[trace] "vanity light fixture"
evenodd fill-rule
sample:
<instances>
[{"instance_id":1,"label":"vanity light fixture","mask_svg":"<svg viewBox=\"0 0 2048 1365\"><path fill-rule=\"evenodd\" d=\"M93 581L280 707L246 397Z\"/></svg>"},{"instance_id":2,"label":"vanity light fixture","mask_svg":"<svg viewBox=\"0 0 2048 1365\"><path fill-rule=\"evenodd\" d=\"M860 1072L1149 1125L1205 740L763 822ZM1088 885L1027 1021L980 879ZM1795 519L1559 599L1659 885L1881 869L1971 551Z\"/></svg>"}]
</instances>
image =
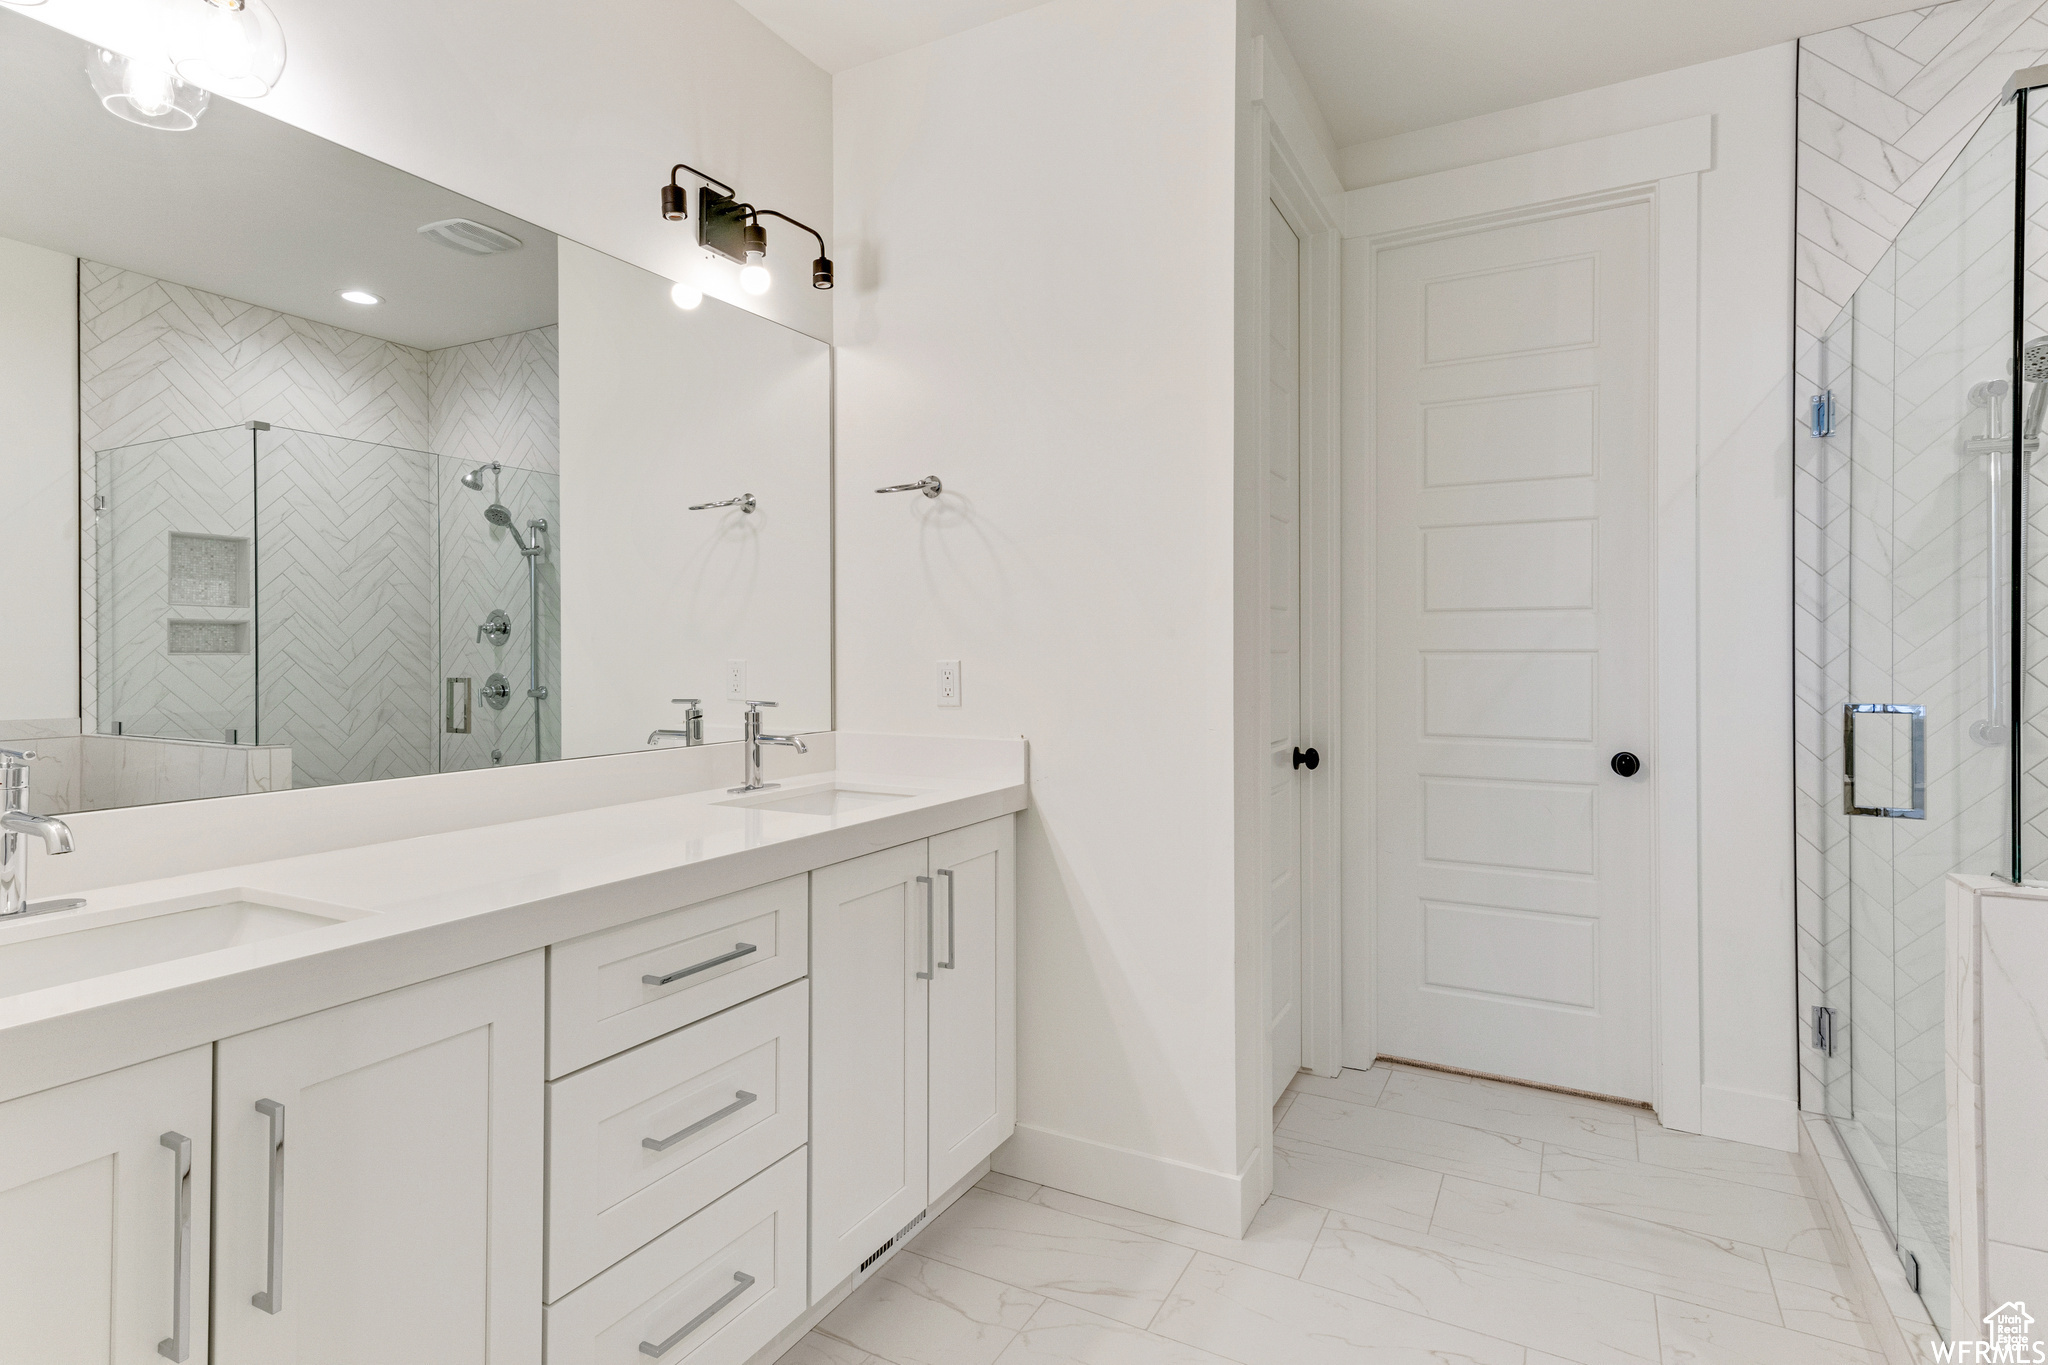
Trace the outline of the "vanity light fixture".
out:
<instances>
[{"instance_id":1,"label":"vanity light fixture","mask_svg":"<svg viewBox=\"0 0 2048 1365\"><path fill-rule=\"evenodd\" d=\"M382 303L383 299L379 296L366 290L352 288L337 291L338 296L345 301L353 304L365 306L374 306Z\"/></svg>"},{"instance_id":2,"label":"vanity light fixture","mask_svg":"<svg viewBox=\"0 0 2048 1365\"><path fill-rule=\"evenodd\" d=\"M86 75L105 109L128 122L165 131L188 131L196 126L210 99L205 89L179 78L166 61L96 47L87 59Z\"/></svg>"},{"instance_id":3,"label":"vanity light fixture","mask_svg":"<svg viewBox=\"0 0 2048 1365\"><path fill-rule=\"evenodd\" d=\"M268 94L282 74L287 54L281 25L266 0L181 0L181 12L172 34L172 62L177 75L189 83L237 99L256 99Z\"/></svg>"},{"instance_id":4,"label":"vanity light fixture","mask_svg":"<svg viewBox=\"0 0 2048 1365\"><path fill-rule=\"evenodd\" d=\"M747 293L759 296L772 286L772 277L766 265L767 235L761 219L772 216L811 234L817 241L820 255L812 263L811 281L814 289L829 290L834 286L834 268L821 233L786 214L739 201L733 188L684 163L673 166L670 181L661 191L663 217L675 223L688 218L688 191L678 183L678 175L685 170L707 183L698 188L698 240L702 247L741 266L740 285Z\"/></svg>"}]
</instances>

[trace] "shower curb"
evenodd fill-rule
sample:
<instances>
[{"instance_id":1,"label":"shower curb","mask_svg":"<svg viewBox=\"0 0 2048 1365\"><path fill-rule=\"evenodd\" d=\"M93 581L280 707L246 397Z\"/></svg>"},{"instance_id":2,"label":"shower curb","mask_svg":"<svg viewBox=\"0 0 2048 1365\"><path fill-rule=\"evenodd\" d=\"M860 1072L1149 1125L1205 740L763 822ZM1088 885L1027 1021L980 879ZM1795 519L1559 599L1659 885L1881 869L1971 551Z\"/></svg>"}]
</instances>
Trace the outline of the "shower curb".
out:
<instances>
[{"instance_id":1,"label":"shower curb","mask_svg":"<svg viewBox=\"0 0 2048 1365\"><path fill-rule=\"evenodd\" d=\"M1869 1227L1869 1236L1881 1238L1876 1215L1848 1167L1846 1154L1823 1116L1804 1112L1800 1117L1800 1173L1805 1184L1824 1209L1834 1241L1837 1264L1846 1270L1863 1318L1886 1365L1926 1365L1934 1358L1926 1344L1940 1338L1906 1281L1904 1270L1888 1252L1873 1260L1871 1250L1850 1211L1851 1201ZM1918 1317L1908 1317L1893 1306L1911 1303ZM1840 1166L1847 1179L1838 1179L1833 1167Z\"/></svg>"}]
</instances>

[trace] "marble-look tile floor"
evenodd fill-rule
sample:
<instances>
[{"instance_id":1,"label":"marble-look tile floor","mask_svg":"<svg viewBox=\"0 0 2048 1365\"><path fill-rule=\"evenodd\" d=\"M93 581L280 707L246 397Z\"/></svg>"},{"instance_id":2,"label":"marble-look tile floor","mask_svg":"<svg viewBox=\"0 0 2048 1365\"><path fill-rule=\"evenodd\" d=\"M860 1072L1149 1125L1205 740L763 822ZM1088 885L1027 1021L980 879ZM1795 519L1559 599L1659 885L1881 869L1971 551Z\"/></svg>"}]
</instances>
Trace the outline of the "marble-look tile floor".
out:
<instances>
[{"instance_id":1,"label":"marble-look tile floor","mask_svg":"<svg viewBox=\"0 0 2048 1365\"><path fill-rule=\"evenodd\" d=\"M1666 1130L1646 1110L1382 1063L1328 1080L1303 1074L1278 1105L1274 1194L1240 1241L994 1174L958 1201L781 1359L780 1365L1653 1365L1883 1365L1838 1262L1821 1206L1807 1194L1792 1154Z\"/></svg>"}]
</instances>

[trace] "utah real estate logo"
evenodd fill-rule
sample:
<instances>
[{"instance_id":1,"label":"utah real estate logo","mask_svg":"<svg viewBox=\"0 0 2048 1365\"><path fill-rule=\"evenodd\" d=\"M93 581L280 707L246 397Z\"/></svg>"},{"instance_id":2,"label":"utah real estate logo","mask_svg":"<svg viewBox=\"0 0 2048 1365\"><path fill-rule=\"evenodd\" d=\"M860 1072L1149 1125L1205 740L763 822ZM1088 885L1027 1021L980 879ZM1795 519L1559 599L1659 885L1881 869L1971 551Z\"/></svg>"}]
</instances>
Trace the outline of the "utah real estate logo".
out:
<instances>
[{"instance_id":1,"label":"utah real estate logo","mask_svg":"<svg viewBox=\"0 0 2048 1365\"><path fill-rule=\"evenodd\" d=\"M1974 1341L1961 1340L1929 1343L1935 1361L1960 1365L2039 1365L2048 1362L2048 1342L2035 1342L2030 1331L2034 1320L2023 1302L2011 1301L2002 1305L1983 1319L1985 1330L1983 1337Z\"/></svg>"}]
</instances>

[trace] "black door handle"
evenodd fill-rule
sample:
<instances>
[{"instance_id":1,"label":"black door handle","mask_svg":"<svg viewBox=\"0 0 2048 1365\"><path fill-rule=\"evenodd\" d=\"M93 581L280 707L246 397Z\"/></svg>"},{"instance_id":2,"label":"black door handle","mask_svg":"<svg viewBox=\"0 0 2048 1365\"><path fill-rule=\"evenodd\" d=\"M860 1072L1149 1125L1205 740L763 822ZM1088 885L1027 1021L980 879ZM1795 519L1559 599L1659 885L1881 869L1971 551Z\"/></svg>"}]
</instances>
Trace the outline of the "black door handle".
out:
<instances>
[{"instance_id":1,"label":"black door handle","mask_svg":"<svg viewBox=\"0 0 2048 1365\"><path fill-rule=\"evenodd\" d=\"M1610 761L1610 767L1617 775L1626 778L1636 775L1642 768L1641 760L1634 753L1622 751L1615 754Z\"/></svg>"},{"instance_id":2,"label":"black door handle","mask_svg":"<svg viewBox=\"0 0 2048 1365\"><path fill-rule=\"evenodd\" d=\"M1313 771L1319 766L1320 758L1318 751L1312 747L1306 750L1296 747L1293 751L1293 766L1296 770L1305 767Z\"/></svg>"}]
</instances>

